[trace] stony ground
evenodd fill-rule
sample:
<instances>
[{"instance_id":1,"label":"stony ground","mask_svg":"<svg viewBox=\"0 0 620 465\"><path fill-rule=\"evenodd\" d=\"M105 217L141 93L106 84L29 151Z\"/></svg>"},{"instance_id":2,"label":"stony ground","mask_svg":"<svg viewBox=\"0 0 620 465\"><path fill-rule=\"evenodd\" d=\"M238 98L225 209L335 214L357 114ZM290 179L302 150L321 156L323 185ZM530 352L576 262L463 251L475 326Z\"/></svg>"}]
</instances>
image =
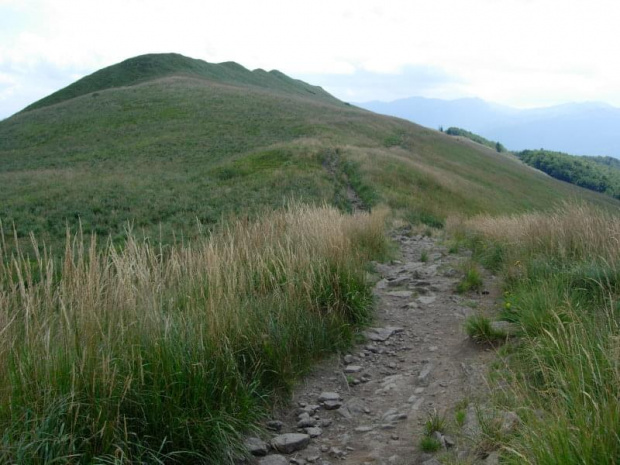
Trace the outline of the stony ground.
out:
<instances>
[{"instance_id":1,"label":"stony ground","mask_svg":"<svg viewBox=\"0 0 620 465\"><path fill-rule=\"evenodd\" d=\"M405 232L393 235L401 250L401 257L388 264L376 264L380 278L375 287L377 310L375 324L365 334L365 342L353 348L351 352L323 362L297 388L290 408L280 413L268 426L274 433L268 444L255 438L247 442L257 456L256 462L262 465L297 464L438 464L440 459L451 457L465 463L494 463L494 454L486 458L474 455L470 436L477 428L473 403L487 394L484 374L494 352L473 343L463 331L463 322L467 316L478 311L489 311L497 305L497 284L493 276L485 276L483 292L458 295L455 290L462 274L458 265L468 257L464 252L452 254L435 239ZM435 433L442 446L437 453L424 453L420 447L425 423L433 413L445 418L447 427L444 434ZM454 413L457 408L467 411L464 425L458 427Z\"/></svg>"}]
</instances>

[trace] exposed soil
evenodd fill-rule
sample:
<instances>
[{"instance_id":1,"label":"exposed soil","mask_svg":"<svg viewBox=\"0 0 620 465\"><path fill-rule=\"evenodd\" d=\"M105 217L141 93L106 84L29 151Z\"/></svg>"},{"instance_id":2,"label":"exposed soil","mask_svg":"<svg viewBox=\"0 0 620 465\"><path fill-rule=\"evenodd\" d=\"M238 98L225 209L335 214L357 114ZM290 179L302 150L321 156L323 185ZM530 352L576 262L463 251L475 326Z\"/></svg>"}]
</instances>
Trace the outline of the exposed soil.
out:
<instances>
[{"instance_id":1,"label":"exposed soil","mask_svg":"<svg viewBox=\"0 0 620 465\"><path fill-rule=\"evenodd\" d=\"M487 395L484 374L493 355L492 351L472 342L463 330L463 322L468 315L478 311L488 311L496 306L497 282L493 276L485 276L484 292L459 295L455 290L462 275L458 264L467 258L466 253L450 254L436 239L399 232L393 238L401 246L402 258L391 263L375 265L380 277L375 287L377 302L376 320L372 328L365 332L366 341L358 345L348 354L342 354L318 365L296 390L290 409L282 413L273 426L281 433L306 433L314 436L308 445L302 444L299 450L280 456L275 450L258 462L266 465L282 463L353 464L401 464L436 463L434 456L444 453L475 461L468 436L475 427L475 414L470 405L464 427L459 427L454 420L454 409L465 401L471 402ZM435 412L447 419L448 432L437 437L444 446L437 454L424 453L420 448L424 425L430 414Z\"/></svg>"}]
</instances>

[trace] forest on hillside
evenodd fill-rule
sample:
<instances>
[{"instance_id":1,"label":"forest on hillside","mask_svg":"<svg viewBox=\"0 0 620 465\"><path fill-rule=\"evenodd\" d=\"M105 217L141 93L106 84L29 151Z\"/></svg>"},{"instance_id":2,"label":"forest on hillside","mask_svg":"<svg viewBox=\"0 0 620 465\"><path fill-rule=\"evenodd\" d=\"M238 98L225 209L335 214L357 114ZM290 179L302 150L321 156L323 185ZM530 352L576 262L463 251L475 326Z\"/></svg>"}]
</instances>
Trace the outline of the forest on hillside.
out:
<instances>
[{"instance_id":1,"label":"forest on hillside","mask_svg":"<svg viewBox=\"0 0 620 465\"><path fill-rule=\"evenodd\" d=\"M490 148L494 149L498 152L505 152L506 148L499 142L495 142L487 139L479 135L461 128L455 127L451 127L446 130L446 134L453 136L458 136L465 137L473 141L486 146Z\"/></svg>"},{"instance_id":2,"label":"forest on hillside","mask_svg":"<svg viewBox=\"0 0 620 465\"><path fill-rule=\"evenodd\" d=\"M542 150L525 150L516 154L523 162L546 173L554 178L574 184L584 188L607 194L620 200L620 161L609 157L593 157L575 156L559 152Z\"/></svg>"}]
</instances>

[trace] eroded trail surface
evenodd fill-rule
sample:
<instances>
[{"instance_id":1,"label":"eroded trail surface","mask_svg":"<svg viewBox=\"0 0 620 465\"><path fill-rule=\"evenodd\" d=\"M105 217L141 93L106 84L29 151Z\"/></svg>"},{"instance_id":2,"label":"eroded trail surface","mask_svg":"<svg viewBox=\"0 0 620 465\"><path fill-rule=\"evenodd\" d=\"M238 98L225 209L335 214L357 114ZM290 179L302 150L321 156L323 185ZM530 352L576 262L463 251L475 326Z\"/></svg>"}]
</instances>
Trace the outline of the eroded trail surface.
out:
<instances>
[{"instance_id":1,"label":"eroded trail surface","mask_svg":"<svg viewBox=\"0 0 620 465\"><path fill-rule=\"evenodd\" d=\"M446 418L448 424L454 423L454 409L464 401L470 401L485 395L486 386L483 377L493 353L471 342L463 330L464 319L470 314L494 305L493 277L485 277L485 291L479 294L458 295L455 290L462 275L458 264L467 257L463 254L451 254L433 238L400 233L394 235L402 250L402 257L389 264L376 264L381 278L374 288L378 300L376 320L372 328L365 332L367 341L353 348L351 352L321 363L296 390L291 408L270 424L275 436L271 441L269 455L257 460L264 465L295 463L339 464L438 464L433 455L419 450L424 424L431 413L436 412ZM468 418L463 429L456 426L441 439L444 450L460 456L467 454L468 446L466 429L473 420ZM470 407L468 416L474 415Z\"/></svg>"}]
</instances>

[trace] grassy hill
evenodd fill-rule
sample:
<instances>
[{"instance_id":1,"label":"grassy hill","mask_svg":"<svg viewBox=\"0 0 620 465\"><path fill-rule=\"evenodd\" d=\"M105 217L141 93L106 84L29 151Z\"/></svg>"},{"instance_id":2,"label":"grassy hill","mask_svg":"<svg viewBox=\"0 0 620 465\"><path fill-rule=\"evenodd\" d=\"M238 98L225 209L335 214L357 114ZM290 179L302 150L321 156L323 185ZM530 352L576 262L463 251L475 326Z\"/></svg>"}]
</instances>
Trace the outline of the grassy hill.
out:
<instances>
[{"instance_id":1,"label":"grassy hill","mask_svg":"<svg viewBox=\"0 0 620 465\"><path fill-rule=\"evenodd\" d=\"M207 79L211 81L246 86L252 86L300 95L305 95L309 94L318 98L337 103L336 99L319 87L309 85L301 81L292 79L280 72L275 70L268 72L261 69L250 71L235 62L226 62L218 64L214 64L172 53L144 55L128 59L122 62L100 70L28 106L24 111L45 107L77 97L110 88L130 86L155 79L173 75L182 75Z\"/></svg>"},{"instance_id":2,"label":"grassy hill","mask_svg":"<svg viewBox=\"0 0 620 465\"><path fill-rule=\"evenodd\" d=\"M578 195L603 204L607 200L555 181L494 152L394 118L380 116L342 103L319 89L275 72L249 71L233 63L214 65L176 55L146 55L103 69L34 104L22 112L0 123L0 218L6 227L15 226L18 237L26 237L31 231L50 242L64 237L66 224L74 228L81 222L83 229L123 241L128 222L151 237L169 240L174 236L192 237L198 224L213 225L226 213L252 213L281 206L284 198L333 203L347 210L346 177L372 202L384 202L407 218L439 225L451 211L466 214L546 208L555 201ZM336 171L325 169L335 159Z\"/></svg>"},{"instance_id":3,"label":"grassy hill","mask_svg":"<svg viewBox=\"0 0 620 465\"><path fill-rule=\"evenodd\" d=\"M146 55L100 70L0 123L0 220L5 233L0 241L0 425L3 431L0 463L238 463L244 433L255 428L312 362L351 343L357 329L371 319L372 291L364 272L367 261L385 259L388 251L383 229L388 212L407 221L441 227L447 215L498 214L545 210L566 199L579 198L611 210L619 206L616 200L551 178L506 155L476 143L346 105L317 88L275 72L249 71L233 63L214 65L176 55ZM373 213L347 215L358 204L357 196ZM14 234L20 249L10 243Z\"/></svg>"}]
</instances>

